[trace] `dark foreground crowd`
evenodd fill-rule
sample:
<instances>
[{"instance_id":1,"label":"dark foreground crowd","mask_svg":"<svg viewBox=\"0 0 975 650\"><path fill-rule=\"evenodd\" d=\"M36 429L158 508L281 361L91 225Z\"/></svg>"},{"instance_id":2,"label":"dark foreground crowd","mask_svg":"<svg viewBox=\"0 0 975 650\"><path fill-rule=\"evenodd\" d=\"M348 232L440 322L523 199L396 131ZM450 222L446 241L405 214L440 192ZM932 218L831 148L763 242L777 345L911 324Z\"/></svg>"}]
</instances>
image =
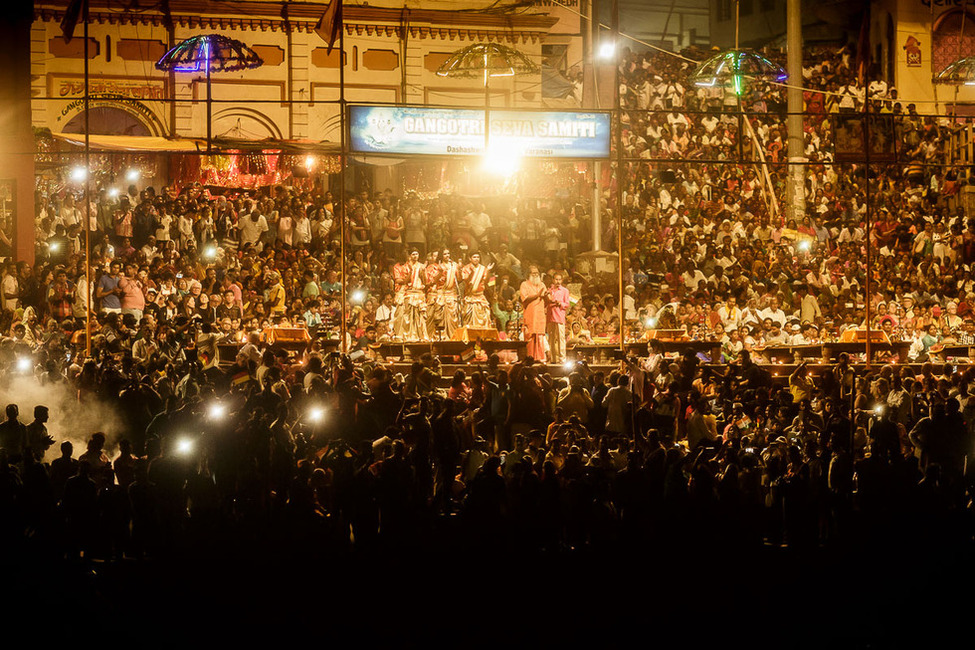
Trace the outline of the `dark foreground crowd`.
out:
<instances>
[{"instance_id":1,"label":"dark foreground crowd","mask_svg":"<svg viewBox=\"0 0 975 650\"><path fill-rule=\"evenodd\" d=\"M0 374L7 388L31 381L78 397L54 432L47 431L47 407L10 404L0 428L0 528L2 543L69 558L145 557L249 539L278 540L290 548L326 551L407 547L443 536L486 548L559 551L649 544L671 549L788 547L803 549L872 541L970 539L972 427L971 372L925 365L917 377L910 366L886 366L859 376L843 358L832 371L812 378L801 365L783 386L745 354L737 364L701 367L696 357L631 359L607 375L579 364L568 378L554 378L530 361L500 367L495 357L471 373L441 379L438 360L424 357L405 377L379 365L356 365L340 354L295 359L257 342L244 349L233 367L204 369L196 362L145 364L110 356L64 367L53 359L32 358L32 370L9 345L0 350ZM73 411L108 409L121 422L119 431L93 433L71 430ZM67 439L87 439L83 449Z\"/></svg>"}]
</instances>

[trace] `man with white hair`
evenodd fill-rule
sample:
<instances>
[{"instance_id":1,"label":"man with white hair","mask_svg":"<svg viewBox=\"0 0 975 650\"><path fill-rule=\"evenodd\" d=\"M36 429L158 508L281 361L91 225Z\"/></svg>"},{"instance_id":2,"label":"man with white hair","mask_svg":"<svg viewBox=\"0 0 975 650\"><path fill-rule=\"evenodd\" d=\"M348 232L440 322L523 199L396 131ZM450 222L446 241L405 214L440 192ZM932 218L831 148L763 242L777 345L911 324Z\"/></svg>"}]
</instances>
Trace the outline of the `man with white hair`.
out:
<instances>
[{"instance_id":1,"label":"man with white hair","mask_svg":"<svg viewBox=\"0 0 975 650\"><path fill-rule=\"evenodd\" d=\"M520 285L520 297L523 307L523 319L524 339L527 343L527 355L539 361L545 360L546 308L550 293L541 278L537 265L530 265L528 278Z\"/></svg>"}]
</instances>

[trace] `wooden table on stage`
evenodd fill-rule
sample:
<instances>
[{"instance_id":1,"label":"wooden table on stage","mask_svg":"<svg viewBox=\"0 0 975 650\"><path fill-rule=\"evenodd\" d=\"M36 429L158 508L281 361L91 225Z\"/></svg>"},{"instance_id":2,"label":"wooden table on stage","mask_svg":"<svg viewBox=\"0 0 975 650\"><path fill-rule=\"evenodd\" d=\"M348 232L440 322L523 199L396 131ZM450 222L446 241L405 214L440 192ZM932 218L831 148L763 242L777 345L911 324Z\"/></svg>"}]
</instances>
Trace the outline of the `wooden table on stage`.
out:
<instances>
[{"instance_id":1,"label":"wooden table on stage","mask_svg":"<svg viewBox=\"0 0 975 650\"><path fill-rule=\"evenodd\" d=\"M784 361L793 362L797 354L803 359L808 360L835 361L837 356L843 352L861 354L865 352L865 341L843 341L813 344L772 346L754 350L754 354L762 356L772 362ZM618 358L619 346L614 344L578 344L568 349L570 357L579 360L586 360L592 363L611 363ZM686 351L702 352L714 359L720 359L721 343L716 341L700 341L656 340L665 353L677 352L682 355ZM911 342L878 340L871 343L871 352L895 351L903 363L910 348ZM626 353L645 357L648 353L648 342L636 342L625 344Z\"/></svg>"},{"instance_id":2,"label":"wooden table on stage","mask_svg":"<svg viewBox=\"0 0 975 650\"><path fill-rule=\"evenodd\" d=\"M378 353L384 357L396 357L417 360L425 353L429 353L435 356L460 356L475 345L471 342L444 340L446 341L423 342L396 342L390 341L382 342L377 349ZM527 343L523 341L493 340L481 340L479 345L488 355L503 350L515 351L520 359L524 359L526 355Z\"/></svg>"},{"instance_id":3,"label":"wooden table on stage","mask_svg":"<svg viewBox=\"0 0 975 650\"><path fill-rule=\"evenodd\" d=\"M455 330L452 335L450 340L455 341L461 341L466 343L479 340L484 341L495 341L499 339L499 334L497 328L485 328L481 329L468 327L460 327Z\"/></svg>"},{"instance_id":4,"label":"wooden table on stage","mask_svg":"<svg viewBox=\"0 0 975 650\"><path fill-rule=\"evenodd\" d=\"M568 355L576 360L584 360L596 364L611 363L617 358L621 347L617 344L577 344L567 349ZM706 353L713 357L720 354L721 343L712 341L692 341L656 340L664 352L677 352L682 354L687 350ZM649 352L647 342L634 342L625 344L625 350L628 355L647 356Z\"/></svg>"}]
</instances>

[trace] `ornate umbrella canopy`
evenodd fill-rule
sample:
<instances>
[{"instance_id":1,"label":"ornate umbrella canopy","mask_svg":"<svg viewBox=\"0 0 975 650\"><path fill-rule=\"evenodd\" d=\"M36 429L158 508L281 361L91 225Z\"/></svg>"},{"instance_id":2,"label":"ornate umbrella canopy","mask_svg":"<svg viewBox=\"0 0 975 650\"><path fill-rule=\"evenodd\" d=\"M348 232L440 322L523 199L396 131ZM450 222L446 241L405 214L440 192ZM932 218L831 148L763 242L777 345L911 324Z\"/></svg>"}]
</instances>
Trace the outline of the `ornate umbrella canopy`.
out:
<instances>
[{"instance_id":1,"label":"ornate umbrella canopy","mask_svg":"<svg viewBox=\"0 0 975 650\"><path fill-rule=\"evenodd\" d=\"M975 85L975 56L970 56L958 60L950 64L943 70L934 77L934 83L956 85Z\"/></svg>"},{"instance_id":2,"label":"ornate umbrella canopy","mask_svg":"<svg viewBox=\"0 0 975 650\"><path fill-rule=\"evenodd\" d=\"M453 53L437 70L437 75L447 77L482 77L486 79L490 77L512 76L516 74L530 74L539 72L539 68L522 53L512 48L496 43L479 43L464 48Z\"/></svg>"},{"instance_id":3,"label":"ornate umbrella canopy","mask_svg":"<svg viewBox=\"0 0 975 650\"><path fill-rule=\"evenodd\" d=\"M217 34L207 34L189 38L183 41L170 50L154 64L157 69L178 72L227 72L260 67L264 63L259 55L242 42Z\"/></svg>"},{"instance_id":4,"label":"ornate umbrella canopy","mask_svg":"<svg viewBox=\"0 0 975 650\"><path fill-rule=\"evenodd\" d=\"M709 87L720 86L731 86L737 94L741 93L744 79L777 82L784 82L788 77L787 72L780 66L751 50L733 49L720 52L700 63L688 79L696 85Z\"/></svg>"}]
</instances>

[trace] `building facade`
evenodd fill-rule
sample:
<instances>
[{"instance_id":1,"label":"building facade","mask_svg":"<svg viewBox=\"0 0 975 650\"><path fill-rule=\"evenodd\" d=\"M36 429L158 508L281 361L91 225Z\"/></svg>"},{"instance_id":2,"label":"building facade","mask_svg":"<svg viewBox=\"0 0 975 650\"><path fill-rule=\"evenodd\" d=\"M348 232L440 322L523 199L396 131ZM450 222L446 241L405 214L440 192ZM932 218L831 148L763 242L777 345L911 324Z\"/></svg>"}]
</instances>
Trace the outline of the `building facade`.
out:
<instances>
[{"instance_id":1,"label":"building facade","mask_svg":"<svg viewBox=\"0 0 975 650\"><path fill-rule=\"evenodd\" d=\"M565 70L582 57L580 14L547 1L513 10L484 1L482 9L452 0L425 0L421 3L386 0L344 7L344 57L337 46L331 52L314 28L325 9L326 3L253 0L231 3L202 0L167 0L154 9L122 11L114 1L91 0L89 37L91 129L92 133L135 136L204 137L206 132L205 106L206 86L204 73L170 73L157 70L154 64L170 47L194 35L217 33L242 41L261 56L265 63L257 69L212 75L212 132L215 137L339 142L340 65L344 65L345 101L462 106L483 106L484 92L480 80L444 78L435 73L450 53L476 42L499 42L522 52L541 67L545 58ZM46 127L55 133L82 133L84 120L84 41L79 23L73 40L65 44L60 26L69 0L42 0L36 3L31 39L32 117L35 127ZM492 78L490 85L491 105L499 107L538 108L550 104L542 96L540 74Z\"/></svg>"},{"instance_id":2,"label":"building facade","mask_svg":"<svg viewBox=\"0 0 975 650\"><path fill-rule=\"evenodd\" d=\"M893 83L903 104L915 103L919 113L943 114L948 111L961 115L975 115L975 86L946 86L933 83L933 78L948 65L959 58L975 55L975 9L962 0L884 0L871 3L870 38L873 61L879 65L881 78Z\"/></svg>"}]
</instances>

